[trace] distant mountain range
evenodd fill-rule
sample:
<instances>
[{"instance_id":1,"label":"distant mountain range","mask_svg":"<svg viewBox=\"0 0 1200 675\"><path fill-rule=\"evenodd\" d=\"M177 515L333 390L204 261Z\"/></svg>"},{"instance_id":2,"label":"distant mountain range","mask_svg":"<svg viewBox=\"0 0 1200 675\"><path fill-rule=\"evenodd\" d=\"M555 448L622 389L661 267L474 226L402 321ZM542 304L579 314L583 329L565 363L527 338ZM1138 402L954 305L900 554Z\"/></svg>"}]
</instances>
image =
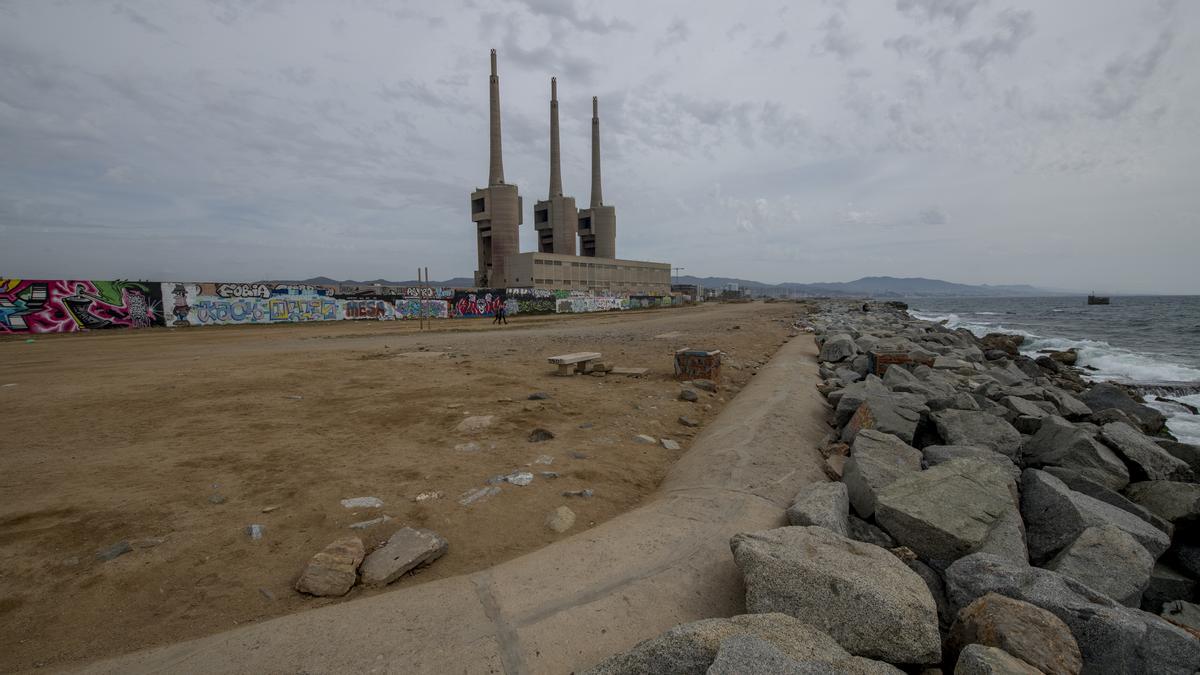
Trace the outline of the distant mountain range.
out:
<instances>
[{"instance_id":1,"label":"distant mountain range","mask_svg":"<svg viewBox=\"0 0 1200 675\"><path fill-rule=\"evenodd\" d=\"M676 284L700 285L707 289L720 290L729 284L734 284L754 295L765 295L781 297L823 296L893 298L918 297L996 297L1071 295L1078 293L1040 288L1029 285L971 285L924 278L901 278L884 276L866 277L849 282L789 283L771 284L736 278L680 276L673 279ZM394 281L381 279L363 281L349 280L336 280L322 276L301 280L273 280L269 283L298 283L318 285L361 285L410 286L419 285L417 281L411 280ZM432 286L468 288L473 284L472 278L457 277L449 279L427 282Z\"/></svg>"},{"instance_id":2,"label":"distant mountain range","mask_svg":"<svg viewBox=\"0 0 1200 675\"><path fill-rule=\"evenodd\" d=\"M891 298L940 296L951 297L975 296L982 297L1063 295L1067 293L1023 285L968 285L927 278L866 277L848 282L795 283L787 282L773 285L754 281L734 278L679 276L674 283L681 284L699 284L707 288L721 289L729 284L736 284L752 293L779 296L830 296Z\"/></svg>"}]
</instances>

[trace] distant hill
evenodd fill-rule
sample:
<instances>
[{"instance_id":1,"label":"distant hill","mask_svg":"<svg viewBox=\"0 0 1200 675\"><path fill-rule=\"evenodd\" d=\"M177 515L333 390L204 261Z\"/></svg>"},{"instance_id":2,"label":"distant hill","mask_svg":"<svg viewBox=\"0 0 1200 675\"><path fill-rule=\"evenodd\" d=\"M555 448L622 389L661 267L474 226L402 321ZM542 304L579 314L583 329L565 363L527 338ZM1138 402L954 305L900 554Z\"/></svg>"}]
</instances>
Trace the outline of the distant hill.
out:
<instances>
[{"instance_id":1,"label":"distant hill","mask_svg":"<svg viewBox=\"0 0 1200 675\"><path fill-rule=\"evenodd\" d=\"M1049 290L1027 285L969 285L919 277L903 278L884 276L866 277L847 282L793 283L768 284L756 281L736 278L679 276L672 283L693 285L698 284L707 289L720 289L728 284L735 284L755 295L788 296L817 296L895 298L916 297L994 297L1067 295L1062 291ZM340 281L322 276L301 280L273 280L264 283L290 283L320 285L358 285L411 286L420 285L414 280L396 281L377 279L367 281L347 280ZM427 282L433 286L467 288L473 286L473 278L456 277L445 280Z\"/></svg>"},{"instance_id":2,"label":"distant hill","mask_svg":"<svg viewBox=\"0 0 1200 675\"><path fill-rule=\"evenodd\" d=\"M706 288L720 288L732 283L755 294L773 295L865 297L893 298L943 296L950 297L977 296L1036 296L1057 295L1062 293L1025 285L971 285L924 278L866 277L848 282L795 283L789 282L772 285L754 281L734 278L680 276L674 283L687 284L699 284Z\"/></svg>"}]
</instances>

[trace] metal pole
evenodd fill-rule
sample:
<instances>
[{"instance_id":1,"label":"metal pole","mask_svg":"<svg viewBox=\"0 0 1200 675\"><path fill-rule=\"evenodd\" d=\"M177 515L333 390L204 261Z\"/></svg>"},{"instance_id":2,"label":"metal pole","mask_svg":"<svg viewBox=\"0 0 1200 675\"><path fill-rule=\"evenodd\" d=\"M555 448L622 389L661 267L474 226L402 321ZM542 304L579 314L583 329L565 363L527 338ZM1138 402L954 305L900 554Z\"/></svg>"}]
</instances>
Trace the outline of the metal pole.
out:
<instances>
[{"instance_id":1,"label":"metal pole","mask_svg":"<svg viewBox=\"0 0 1200 675\"><path fill-rule=\"evenodd\" d=\"M430 322L430 329L432 329L432 314L428 311L429 307L428 301L431 294L428 267L425 267L424 281L426 287L426 291L423 295L421 309L422 315L428 315Z\"/></svg>"},{"instance_id":2,"label":"metal pole","mask_svg":"<svg viewBox=\"0 0 1200 675\"><path fill-rule=\"evenodd\" d=\"M417 277L418 299L420 301L421 270L419 266L417 272ZM424 331L424 320L423 313L419 312L418 314L419 320L419 330Z\"/></svg>"}]
</instances>

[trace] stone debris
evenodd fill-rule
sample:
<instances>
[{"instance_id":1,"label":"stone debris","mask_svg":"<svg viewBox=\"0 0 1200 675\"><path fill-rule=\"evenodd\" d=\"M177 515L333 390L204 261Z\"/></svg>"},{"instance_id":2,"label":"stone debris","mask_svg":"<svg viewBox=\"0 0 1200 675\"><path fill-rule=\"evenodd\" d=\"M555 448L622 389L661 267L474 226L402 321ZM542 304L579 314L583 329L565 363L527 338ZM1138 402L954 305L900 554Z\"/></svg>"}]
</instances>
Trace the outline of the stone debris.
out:
<instances>
[{"instance_id":1,"label":"stone debris","mask_svg":"<svg viewBox=\"0 0 1200 675\"><path fill-rule=\"evenodd\" d=\"M555 438L555 434L548 430L539 427L530 433L527 439L530 443L544 442Z\"/></svg>"},{"instance_id":2,"label":"stone debris","mask_svg":"<svg viewBox=\"0 0 1200 675\"><path fill-rule=\"evenodd\" d=\"M501 488L493 486L481 488L474 490L470 490L463 494L459 499L460 504L466 506L489 499L501 492Z\"/></svg>"},{"instance_id":3,"label":"stone debris","mask_svg":"<svg viewBox=\"0 0 1200 675\"><path fill-rule=\"evenodd\" d=\"M544 392L535 392L530 394L527 398L529 400L546 400L551 398L551 394Z\"/></svg>"},{"instance_id":4,"label":"stone debris","mask_svg":"<svg viewBox=\"0 0 1200 675\"><path fill-rule=\"evenodd\" d=\"M384 506L383 501L376 497L371 497L360 497L344 499L340 502L342 506L348 509L371 508L380 508Z\"/></svg>"},{"instance_id":5,"label":"stone debris","mask_svg":"<svg viewBox=\"0 0 1200 675\"><path fill-rule=\"evenodd\" d=\"M275 511L282 507L279 505L269 505L261 509L261 513L270 513Z\"/></svg>"},{"instance_id":6,"label":"stone debris","mask_svg":"<svg viewBox=\"0 0 1200 675\"><path fill-rule=\"evenodd\" d=\"M699 426L699 421L689 417L683 416L678 417L678 422L682 425L686 427L694 428Z\"/></svg>"},{"instance_id":7,"label":"stone debris","mask_svg":"<svg viewBox=\"0 0 1200 675\"><path fill-rule=\"evenodd\" d=\"M245 529L247 536L252 540L261 540L264 534L265 529L263 525L259 524L250 524Z\"/></svg>"},{"instance_id":8,"label":"stone debris","mask_svg":"<svg viewBox=\"0 0 1200 675\"><path fill-rule=\"evenodd\" d=\"M418 503L428 501L440 499L444 497L444 492L440 491L424 491L413 497L413 501Z\"/></svg>"},{"instance_id":9,"label":"stone debris","mask_svg":"<svg viewBox=\"0 0 1200 675\"><path fill-rule=\"evenodd\" d=\"M557 472L551 471L540 471L539 475L547 479L556 479L561 475Z\"/></svg>"},{"instance_id":10,"label":"stone debris","mask_svg":"<svg viewBox=\"0 0 1200 675\"><path fill-rule=\"evenodd\" d=\"M385 544L371 553L363 560L360 570L363 584L376 586L389 584L411 570L430 563L441 557L449 547L447 541L433 531L408 527L404 527L394 533Z\"/></svg>"},{"instance_id":11,"label":"stone debris","mask_svg":"<svg viewBox=\"0 0 1200 675\"><path fill-rule=\"evenodd\" d=\"M385 515L380 517L364 521L357 522L349 525L349 529L355 529L359 530L368 529L377 525L385 523L393 519L389 516Z\"/></svg>"},{"instance_id":12,"label":"stone debris","mask_svg":"<svg viewBox=\"0 0 1200 675\"><path fill-rule=\"evenodd\" d=\"M562 533L570 529L574 524L576 519L576 515L571 509L566 506L560 506L547 517L546 522L546 526L553 531L558 533Z\"/></svg>"},{"instance_id":13,"label":"stone debris","mask_svg":"<svg viewBox=\"0 0 1200 675\"><path fill-rule=\"evenodd\" d=\"M590 488L580 490L562 491L561 496L566 497L591 498L594 494L594 490Z\"/></svg>"},{"instance_id":14,"label":"stone debris","mask_svg":"<svg viewBox=\"0 0 1200 675\"><path fill-rule=\"evenodd\" d=\"M218 493L214 493L208 497L208 502L212 504L217 505L223 504L227 501L226 497Z\"/></svg>"},{"instance_id":15,"label":"stone debris","mask_svg":"<svg viewBox=\"0 0 1200 675\"><path fill-rule=\"evenodd\" d=\"M664 438L660 440L660 442L663 448L669 450L680 450L681 448L679 443L671 439Z\"/></svg>"},{"instance_id":16,"label":"stone debris","mask_svg":"<svg viewBox=\"0 0 1200 675\"><path fill-rule=\"evenodd\" d=\"M481 416L471 416L464 419L456 426L455 430L464 433L477 433L487 429L493 424L494 419L494 415L483 415Z\"/></svg>"},{"instance_id":17,"label":"stone debris","mask_svg":"<svg viewBox=\"0 0 1200 675\"><path fill-rule=\"evenodd\" d=\"M553 464L554 458L549 455L540 455L534 460L533 464L538 465L549 465Z\"/></svg>"},{"instance_id":18,"label":"stone debris","mask_svg":"<svg viewBox=\"0 0 1200 675\"><path fill-rule=\"evenodd\" d=\"M681 400L689 402L695 402L699 400L698 394L694 391L690 389L685 388L680 391L678 398Z\"/></svg>"},{"instance_id":19,"label":"stone debris","mask_svg":"<svg viewBox=\"0 0 1200 675\"><path fill-rule=\"evenodd\" d=\"M655 437L644 434L639 434L634 437L634 442L640 444L654 445L658 444L658 440Z\"/></svg>"},{"instance_id":20,"label":"stone debris","mask_svg":"<svg viewBox=\"0 0 1200 675\"><path fill-rule=\"evenodd\" d=\"M812 484L805 486L795 498L786 512L789 524L795 526L817 526L826 528L843 537L849 536L849 498L845 484L838 482Z\"/></svg>"},{"instance_id":21,"label":"stone debris","mask_svg":"<svg viewBox=\"0 0 1200 675\"><path fill-rule=\"evenodd\" d=\"M316 596L344 596L357 581L357 571L364 558L365 551L362 540L356 537L349 537L334 541L312 557L301 574L295 585L295 589L299 592ZM273 596L265 596L273 600Z\"/></svg>"},{"instance_id":22,"label":"stone debris","mask_svg":"<svg viewBox=\"0 0 1200 675\"><path fill-rule=\"evenodd\" d=\"M103 561L110 561L133 550L133 548L129 541L121 541L101 550L96 553L96 559Z\"/></svg>"}]
</instances>

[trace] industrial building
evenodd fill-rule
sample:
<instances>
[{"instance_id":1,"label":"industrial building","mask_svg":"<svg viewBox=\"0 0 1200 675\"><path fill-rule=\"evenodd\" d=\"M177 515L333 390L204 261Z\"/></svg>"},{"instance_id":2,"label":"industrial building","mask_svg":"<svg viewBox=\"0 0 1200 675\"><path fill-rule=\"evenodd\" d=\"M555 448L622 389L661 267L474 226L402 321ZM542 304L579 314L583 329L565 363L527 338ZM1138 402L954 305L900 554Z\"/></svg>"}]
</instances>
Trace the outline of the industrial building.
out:
<instances>
[{"instance_id":1,"label":"industrial building","mask_svg":"<svg viewBox=\"0 0 1200 675\"><path fill-rule=\"evenodd\" d=\"M522 223L523 203L516 186L504 183L497 59L494 48L491 52L491 74L489 82L489 182L487 188L478 188L471 194L471 217L476 226L477 258L476 287L560 289L631 295L669 295L671 291L670 263L616 259L616 218L614 205L604 204L602 192L598 98L592 97L592 181L589 209L577 210L574 198L563 194L556 77L551 79L550 116L550 173L547 199L537 202L534 208L534 226L537 237L537 251L523 253L519 252L519 227Z\"/></svg>"}]
</instances>

